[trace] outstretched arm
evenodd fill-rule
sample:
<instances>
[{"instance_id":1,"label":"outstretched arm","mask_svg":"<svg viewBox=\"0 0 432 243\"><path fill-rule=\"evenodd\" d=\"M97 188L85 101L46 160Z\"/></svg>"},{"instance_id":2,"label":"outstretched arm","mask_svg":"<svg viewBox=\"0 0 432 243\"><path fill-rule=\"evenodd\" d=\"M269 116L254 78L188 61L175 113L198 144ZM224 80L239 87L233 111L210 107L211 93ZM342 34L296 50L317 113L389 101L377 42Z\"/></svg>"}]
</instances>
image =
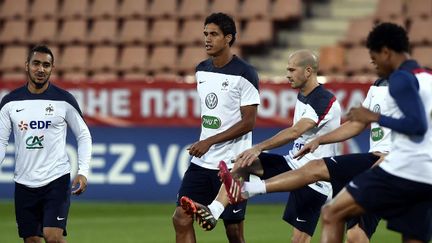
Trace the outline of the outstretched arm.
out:
<instances>
[{"instance_id":1,"label":"outstretched arm","mask_svg":"<svg viewBox=\"0 0 432 243\"><path fill-rule=\"evenodd\" d=\"M302 134L316 126L316 122L311 119L307 118L302 118L295 124L291 127L285 129L281 131L272 137L260 143L245 151L238 155L236 161L237 167L246 167L252 165L253 161L257 159L259 154L263 151L279 147L288 143L296 139L302 135Z\"/></svg>"}]
</instances>

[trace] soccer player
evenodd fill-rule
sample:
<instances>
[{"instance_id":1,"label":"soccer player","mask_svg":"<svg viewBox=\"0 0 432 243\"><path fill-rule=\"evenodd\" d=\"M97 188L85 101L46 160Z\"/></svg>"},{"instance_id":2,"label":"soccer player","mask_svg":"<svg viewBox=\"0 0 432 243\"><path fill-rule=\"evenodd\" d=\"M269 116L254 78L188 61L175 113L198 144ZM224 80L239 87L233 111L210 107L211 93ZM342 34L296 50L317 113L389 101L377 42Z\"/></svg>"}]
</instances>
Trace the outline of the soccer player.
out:
<instances>
[{"instance_id":1,"label":"soccer player","mask_svg":"<svg viewBox=\"0 0 432 243\"><path fill-rule=\"evenodd\" d=\"M45 242L65 242L67 220L70 203L70 194L80 195L86 190L92 142L90 133L75 99L70 93L50 83L49 79L54 66L54 57L50 49L46 46L41 45L35 47L30 51L25 65L28 81L25 86L15 89L3 98L0 104L0 163L4 159L7 145L11 131L13 130L15 143L15 159L16 163L14 175L15 187L15 210L19 236L27 243L39 243L44 238ZM71 192L70 178L71 168L70 162L66 152L66 135L68 125L77 139L78 147L78 173L72 184L73 191Z\"/></svg>"},{"instance_id":2,"label":"soccer player","mask_svg":"<svg viewBox=\"0 0 432 243\"><path fill-rule=\"evenodd\" d=\"M235 179L231 179L229 172L223 174L229 179L224 180L224 184L236 189L228 191L229 196L235 200L234 203L257 195L267 193L291 191L321 180L331 182L334 196L355 176L367 170L377 163L382 156L388 153L390 149L390 144L391 130L380 126L376 123L371 123L370 148L369 153L362 153L328 157L309 161L303 166L295 170L288 171L265 180L255 180L248 182L242 182ZM295 156L295 158L303 156L310 152L314 152L319 145L339 142L344 141L361 133L367 126L367 124L353 121L347 121L339 127L331 132L318 137L306 144ZM379 217L367 214L359 218L354 218L347 221L347 242L368 242L375 230L379 221ZM370 88L363 104L365 108L387 115L393 114L395 110L388 106L388 82L384 79L378 79Z\"/></svg>"},{"instance_id":3,"label":"soccer player","mask_svg":"<svg viewBox=\"0 0 432 243\"><path fill-rule=\"evenodd\" d=\"M218 163L222 160L231 161L239 153L252 146L252 131L254 127L257 113L257 107L260 103L258 88L258 75L253 67L238 57L232 54L230 48L235 41L236 35L235 21L229 16L223 13L213 13L205 19L204 28L205 49L210 58L201 62L196 68L197 89L201 102L201 116L202 122L200 139L189 147L189 153L193 156L189 167L185 173L177 198L177 207L173 216L173 222L176 233L176 242L196 242L193 224L193 212L186 211L181 207L182 197L186 196L205 205L210 203L216 195L221 185L218 176ZM228 207L222 216L226 229L227 237L230 242L244 242L243 225L246 203L240 205ZM209 225L201 222L206 230Z\"/></svg>"},{"instance_id":4,"label":"soccer player","mask_svg":"<svg viewBox=\"0 0 432 243\"><path fill-rule=\"evenodd\" d=\"M317 82L318 59L310 50L299 50L290 55L287 68L289 81L292 87L299 90L292 127L286 128L274 136L254 146L238 155L235 164L236 173L244 179L251 173L265 179L284 172L300 168L310 160L328 156L335 156L337 148L335 144L323 145L313 153L299 160L292 158L305 144L320 135L333 130L340 126L341 111L340 106L335 97L321 85ZM321 207L326 201L331 192L331 185L327 182L317 181L312 184L306 184L291 192L283 218L294 227L292 242L309 242L314 231L320 214ZM189 204L193 207L200 208L203 213L198 213L196 218L205 220L211 217L218 218L224 206L228 205L228 201L225 197L226 193L222 187L218 197L207 207L189 200ZM294 140L294 145L286 156L268 153L261 152L284 145ZM221 166L222 178L226 184L225 176L230 174L222 161ZM228 185L228 192L231 186Z\"/></svg>"},{"instance_id":5,"label":"soccer player","mask_svg":"<svg viewBox=\"0 0 432 243\"><path fill-rule=\"evenodd\" d=\"M391 117L359 107L351 109L348 115L349 120L368 124L375 121L382 126L392 129L392 142L389 155L379 165L356 177L328 204L323 208L322 215L323 221L322 242L342 242L343 236L343 223L347 218L369 212L374 213L388 220L388 228L402 233L402 242L429 242L432 234L432 119L432 74L421 68L418 63L409 57L409 43L406 31L400 26L390 23L383 23L378 25L369 33L366 46L369 50L372 62L376 67L379 76L388 77L390 98L388 105L398 110Z\"/></svg>"}]
</instances>

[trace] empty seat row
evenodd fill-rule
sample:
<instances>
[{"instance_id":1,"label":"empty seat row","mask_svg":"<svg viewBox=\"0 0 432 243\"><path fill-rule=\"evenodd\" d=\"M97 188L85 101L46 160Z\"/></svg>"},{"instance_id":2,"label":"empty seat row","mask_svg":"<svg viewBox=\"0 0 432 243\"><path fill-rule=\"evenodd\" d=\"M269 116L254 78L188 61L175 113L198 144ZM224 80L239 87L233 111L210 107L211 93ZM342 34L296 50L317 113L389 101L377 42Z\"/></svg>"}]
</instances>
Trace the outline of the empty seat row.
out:
<instances>
[{"instance_id":1,"label":"empty seat row","mask_svg":"<svg viewBox=\"0 0 432 243\"><path fill-rule=\"evenodd\" d=\"M0 18L87 18L157 18L164 17L187 18L203 18L211 12L218 12L222 11L240 18L253 18L266 16L270 16L275 19L282 19L297 18L301 17L302 8L302 4L301 0L201 0L158 0L151 1L145 0L66 0L62 1L56 0L4 0L0 8Z\"/></svg>"},{"instance_id":2,"label":"empty seat row","mask_svg":"<svg viewBox=\"0 0 432 243\"><path fill-rule=\"evenodd\" d=\"M379 20L391 18L404 17L409 19L420 18L427 18L432 16L432 0L408 0L410 1L402 0L378 0L377 7L375 12L374 17Z\"/></svg>"},{"instance_id":3,"label":"empty seat row","mask_svg":"<svg viewBox=\"0 0 432 243\"><path fill-rule=\"evenodd\" d=\"M327 75L337 73L347 75L354 75L375 73L375 69L371 62L369 53L366 47L360 47L346 48L339 45L333 46L324 46L320 48L320 60L319 58L320 75ZM420 46L413 48L412 57L418 61L423 67L432 68L432 46Z\"/></svg>"},{"instance_id":4,"label":"empty seat row","mask_svg":"<svg viewBox=\"0 0 432 243\"><path fill-rule=\"evenodd\" d=\"M203 43L203 31L204 25L202 20L191 20L185 21L180 24L177 20L165 19L154 21L135 20L131 19L120 23L114 20L100 20L91 22L91 26L87 20L72 20L59 22L55 20L43 20L35 21L30 28L28 22L24 20L10 20L5 22L0 34L0 44L9 44L18 43L22 44L43 42L53 44L87 43L92 44L110 43L117 44L181 44L199 44ZM247 45L261 44L272 39L273 32L271 20L260 19L262 20L250 20L244 24L244 30L238 25L238 37L240 43Z\"/></svg>"},{"instance_id":5,"label":"empty seat row","mask_svg":"<svg viewBox=\"0 0 432 243\"><path fill-rule=\"evenodd\" d=\"M118 48L114 46L98 46L90 49L86 46L72 45L61 49L55 46L52 49L55 59L55 65L57 70L61 72L68 71L111 72L109 71L119 72L159 72L163 71L193 74L195 66L201 61L208 58L204 48L202 47L187 47L182 49L171 46L162 46L151 49L141 46L128 46L124 48ZM28 51L27 46L12 46L3 50L0 61L0 71L15 71L24 69L24 64ZM239 55L239 51L235 49L235 53Z\"/></svg>"}]
</instances>

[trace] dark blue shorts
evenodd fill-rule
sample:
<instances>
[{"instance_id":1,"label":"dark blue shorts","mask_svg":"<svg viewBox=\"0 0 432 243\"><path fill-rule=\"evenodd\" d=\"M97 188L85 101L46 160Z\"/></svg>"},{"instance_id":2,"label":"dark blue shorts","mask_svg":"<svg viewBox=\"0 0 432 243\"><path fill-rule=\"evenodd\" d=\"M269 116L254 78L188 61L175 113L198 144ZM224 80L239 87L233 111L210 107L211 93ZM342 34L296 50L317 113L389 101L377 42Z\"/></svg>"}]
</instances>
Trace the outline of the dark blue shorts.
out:
<instances>
[{"instance_id":1,"label":"dark blue shorts","mask_svg":"<svg viewBox=\"0 0 432 243\"><path fill-rule=\"evenodd\" d=\"M66 236L66 226L70 204L70 197L71 193L70 182L70 174L67 174L59 178L42 187L36 188L30 188L18 183L15 183L15 207L16 219L18 227L19 236L24 239L33 236L43 236L43 227L54 227L63 229L63 235Z\"/></svg>"},{"instance_id":2,"label":"dark blue shorts","mask_svg":"<svg viewBox=\"0 0 432 243\"><path fill-rule=\"evenodd\" d=\"M347 184L356 176L371 168L376 162L380 157L375 155L371 153L358 153L356 154L350 154L338 156L330 157L323 158L328 169L330 177L330 181L333 189L333 196L336 196L345 185ZM375 231L381 218L373 214L366 214L359 217L354 218L347 221L347 228L349 229L353 227L357 224L361 227L369 238L370 238Z\"/></svg>"},{"instance_id":3,"label":"dark blue shorts","mask_svg":"<svg viewBox=\"0 0 432 243\"><path fill-rule=\"evenodd\" d=\"M314 232L319 219L321 207L325 204L328 197L314 190L308 186L306 186L290 192L283 218L287 222L297 229L308 234L308 235L312 236ZM262 179L267 179L276 175L292 170L283 156L277 154L265 153L261 153L259 156L264 172Z\"/></svg>"},{"instance_id":4,"label":"dark blue shorts","mask_svg":"<svg viewBox=\"0 0 432 243\"><path fill-rule=\"evenodd\" d=\"M188 168L184 175L177 197L177 206L179 206L179 200L182 196L186 196L190 198L195 201L204 205L209 205L215 198L218 193L222 183L220 181L218 175L219 170L213 170L204 168L191 162ZM245 219L246 208L247 200L237 205L228 205L223 213L220 218L222 218L226 224L232 224L239 223Z\"/></svg>"},{"instance_id":5,"label":"dark blue shorts","mask_svg":"<svg viewBox=\"0 0 432 243\"><path fill-rule=\"evenodd\" d=\"M417 182L401 178L388 173L379 167L375 167L354 178L346 187L348 191L354 198L354 200L368 212L373 213L387 220L389 229L400 232L404 237L430 242L432 235L432 185Z\"/></svg>"}]
</instances>

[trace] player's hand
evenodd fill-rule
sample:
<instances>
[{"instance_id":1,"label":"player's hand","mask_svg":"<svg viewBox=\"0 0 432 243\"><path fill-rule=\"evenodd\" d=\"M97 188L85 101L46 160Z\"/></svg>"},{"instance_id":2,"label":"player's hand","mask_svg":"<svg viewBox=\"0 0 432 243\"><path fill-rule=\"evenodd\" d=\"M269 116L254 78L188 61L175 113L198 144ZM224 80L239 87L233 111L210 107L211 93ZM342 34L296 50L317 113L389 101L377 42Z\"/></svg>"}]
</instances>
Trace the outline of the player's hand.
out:
<instances>
[{"instance_id":1,"label":"player's hand","mask_svg":"<svg viewBox=\"0 0 432 243\"><path fill-rule=\"evenodd\" d=\"M357 121L363 123L368 124L372 122L377 122L379 119L381 114L373 112L368 109L365 108L361 106L359 107L355 107L351 108L347 115L347 119L351 121Z\"/></svg>"},{"instance_id":2,"label":"player's hand","mask_svg":"<svg viewBox=\"0 0 432 243\"><path fill-rule=\"evenodd\" d=\"M387 153L377 152L373 152L373 154L380 157L372 166L373 167L377 166L378 165L383 161L384 161L385 157L389 154Z\"/></svg>"},{"instance_id":3,"label":"player's hand","mask_svg":"<svg viewBox=\"0 0 432 243\"><path fill-rule=\"evenodd\" d=\"M306 144L295 154L293 158L295 159L299 159L303 158L306 154L311 153L312 153L319 147L320 143L319 139L317 138Z\"/></svg>"},{"instance_id":4,"label":"player's hand","mask_svg":"<svg viewBox=\"0 0 432 243\"><path fill-rule=\"evenodd\" d=\"M208 142L206 141L208 140L204 140L196 142L190 146L187 150L188 150L190 155L193 156L200 158L201 157L209 150L212 144Z\"/></svg>"},{"instance_id":5,"label":"player's hand","mask_svg":"<svg viewBox=\"0 0 432 243\"><path fill-rule=\"evenodd\" d=\"M254 146L251 148L246 150L237 156L234 166L236 168L241 168L250 166L254 161L258 159L259 154L262 152L261 149L260 149L255 146Z\"/></svg>"},{"instance_id":6,"label":"player's hand","mask_svg":"<svg viewBox=\"0 0 432 243\"><path fill-rule=\"evenodd\" d=\"M85 191L87 187L87 179L85 176L78 174L74 179L72 185L72 194L75 195L79 195L85 192ZM75 187L79 186L78 187L78 188ZM77 189L74 189L75 188Z\"/></svg>"}]
</instances>

